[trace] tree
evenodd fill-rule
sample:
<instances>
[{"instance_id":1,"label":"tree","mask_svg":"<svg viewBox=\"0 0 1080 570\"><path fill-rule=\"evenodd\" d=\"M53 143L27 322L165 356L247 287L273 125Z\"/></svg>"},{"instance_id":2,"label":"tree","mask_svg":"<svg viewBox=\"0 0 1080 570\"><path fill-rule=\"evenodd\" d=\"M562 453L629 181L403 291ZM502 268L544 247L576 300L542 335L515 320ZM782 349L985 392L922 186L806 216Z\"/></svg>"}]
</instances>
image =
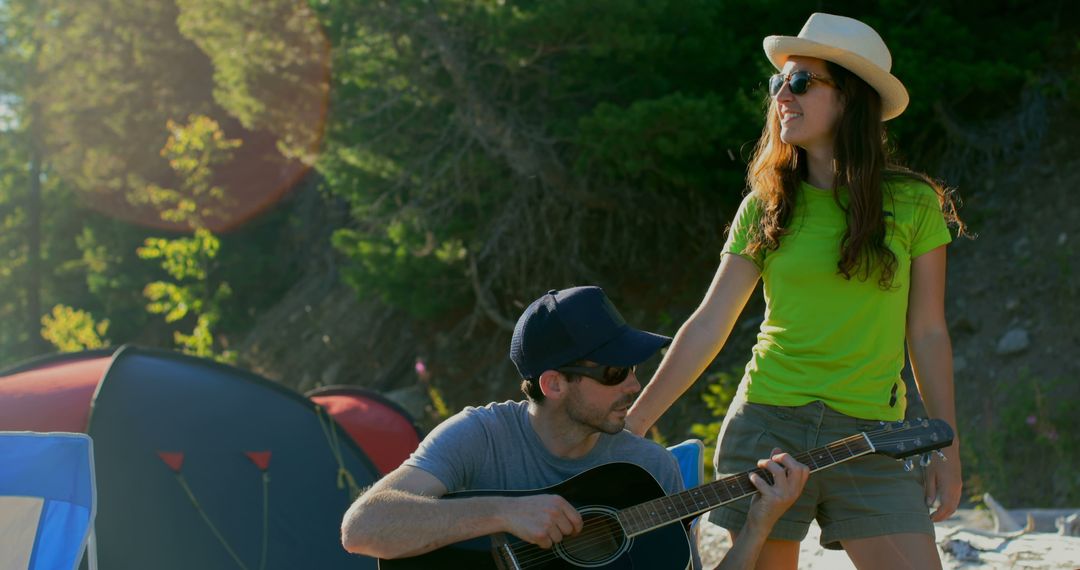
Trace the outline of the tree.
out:
<instances>
[{"instance_id":1,"label":"tree","mask_svg":"<svg viewBox=\"0 0 1080 570\"><path fill-rule=\"evenodd\" d=\"M62 352L72 352L102 348L108 346L108 341L105 337L109 327L109 323L107 319L97 322L90 313L63 305L55 305L50 313L41 318L42 329L41 336Z\"/></svg>"},{"instance_id":2,"label":"tree","mask_svg":"<svg viewBox=\"0 0 1080 570\"><path fill-rule=\"evenodd\" d=\"M43 32L42 78L45 143L57 171L84 199L84 204L118 219L173 231L185 229L161 218L148 202L129 199L150 185L178 189L176 174L157 152L164 142L162 126L196 113L215 119L230 135L246 143L216 170L217 182L233 199L231 208L203 221L213 231L230 229L270 207L285 194L308 168L299 160L282 155L282 148L304 158L311 155L326 91L317 86L289 91L288 86L301 86L313 73L324 76L319 67L291 62L291 51L274 49L279 37L263 41L240 26L247 20L227 20L236 14L218 12L216 3L191 1L178 5L175 0L92 0L76 3L46 0L52 24ZM254 65L265 65L280 56L280 64L251 77L239 77L229 69L230 51L240 49L246 57L255 54ZM282 121L309 90L319 97L309 103L313 111ZM267 3L232 3L247 8L247 16L262 15ZM291 79L268 85L262 79L280 74ZM202 48L214 50L214 61ZM241 43L254 38L254 48Z\"/></svg>"},{"instance_id":3,"label":"tree","mask_svg":"<svg viewBox=\"0 0 1080 570\"><path fill-rule=\"evenodd\" d=\"M329 57L327 42L312 11L305 3L294 0L264 0L257 3L235 0L176 0L180 11L177 21L179 31L193 42L209 57L213 66L214 100L248 130L267 130L275 134L282 154L310 165L314 163L322 133L328 95Z\"/></svg>"},{"instance_id":4,"label":"tree","mask_svg":"<svg viewBox=\"0 0 1080 570\"><path fill-rule=\"evenodd\" d=\"M14 310L16 304L21 304L20 330L13 332L13 340L20 345L14 352L24 355L40 353L45 346L38 330L42 309L42 297L46 270L43 259L44 178L47 168L42 138L43 134L40 64L43 50L41 36L47 14L43 7L33 2L16 1L4 4L1 17L3 54L0 63L6 73L0 89L2 103L6 113L1 135L9 151L7 167L16 172L25 171L6 178L4 191L8 198L5 223L11 230L12 254L8 261L7 275L18 290L17 300L4 306L5 312Z\"/></svg>"},{"instance_id":5,"label":"tree","mask_svg":"<svg viewBox=\"0 0 1080 570\"><path fill-rule=\"evenodd\" d=\"M205 116L193 115L184 126L169 121L170 136L161 151L181 182L181 189L171 189L153 185L148 186L141 197L158 209L165 220L187 225L195 234L190 237L166 238L147 238L137 252L141 259L156 260L174 281L155 281L145 286L144 295L151 301L147 308L151 313L163 315L168 324L194 318L195 324L191 333L174 332L175 342L185 353L227 361L235 360L234 352L216 350L213 332L221 318L222 306L232 293L228 283L213 278L214 262L220 247L220 241L206 226L206 220L216 215L215 207L222 206L227 199L223 189L212 184L214 168L230 160L232 151L240 146L240 141L226 138L217 122Z\"/></svg>"}]
</instances>

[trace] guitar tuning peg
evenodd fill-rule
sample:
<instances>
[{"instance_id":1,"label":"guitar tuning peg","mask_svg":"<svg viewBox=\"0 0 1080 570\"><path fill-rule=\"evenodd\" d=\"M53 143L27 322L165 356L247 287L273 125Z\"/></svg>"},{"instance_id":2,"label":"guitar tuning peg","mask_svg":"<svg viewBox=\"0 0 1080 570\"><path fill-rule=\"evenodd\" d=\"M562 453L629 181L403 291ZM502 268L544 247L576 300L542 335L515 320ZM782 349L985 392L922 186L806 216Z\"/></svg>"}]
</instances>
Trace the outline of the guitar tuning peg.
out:
<instances>
[{"instance_id":1,"label":"guitar tuning peg","mask_svg":"<svg viewBox=\"0 0 1080 570\"><path fill-rule=\"evenodd\" d=\"M908 472L912 471L914 467L913 465L913 461L911 458L907 458L909 459L904 460L903 464L904 470Z\"/></svg>"},{"instance_id":2,"label":"guitar tuning peg","mask_svg":"<svg viewBox=\"0 0 1080 570\"><path fill-rule=\"evenodd\" d=\"M947 461L947 459L944 453L940 450L935 450L935 452L941 460L942 461Z\"/></svg>"},{"instance_id":3,"label":"guitar tuning peg","mask_svg":"<svg viewBox=\"0 0 1080 570\"><path fill-rule=\"evenodd\" d=\"M920 456L920 466L925 468L929 466L931 461L931 457L930 453L925 453Z\"/></svg>"}]
</instances>

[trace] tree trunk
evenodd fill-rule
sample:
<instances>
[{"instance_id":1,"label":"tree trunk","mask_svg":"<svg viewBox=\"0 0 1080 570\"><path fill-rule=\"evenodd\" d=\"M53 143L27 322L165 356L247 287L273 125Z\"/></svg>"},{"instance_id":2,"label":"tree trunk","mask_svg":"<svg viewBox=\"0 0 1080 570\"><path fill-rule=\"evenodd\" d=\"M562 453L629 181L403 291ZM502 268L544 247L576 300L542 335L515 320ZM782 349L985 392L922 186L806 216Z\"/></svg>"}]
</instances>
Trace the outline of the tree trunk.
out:
<instances>
[{"instance_id":1,"label":"tree trunk","mask_svg":"<svg viewBox=\"0 0 1080 570\"><path fill-rule=\"evenodd\" d=\"M42 265L41 246L41 221L42 215L41 182L42 160L40 145L32 139L30 153L29 194L27 204L27 217L28 271L26 283L26 307L28 348L30 354L36 355L46 351L41 335L41 319L43 314L41 304Z\"/></svg>"}]
</instances>

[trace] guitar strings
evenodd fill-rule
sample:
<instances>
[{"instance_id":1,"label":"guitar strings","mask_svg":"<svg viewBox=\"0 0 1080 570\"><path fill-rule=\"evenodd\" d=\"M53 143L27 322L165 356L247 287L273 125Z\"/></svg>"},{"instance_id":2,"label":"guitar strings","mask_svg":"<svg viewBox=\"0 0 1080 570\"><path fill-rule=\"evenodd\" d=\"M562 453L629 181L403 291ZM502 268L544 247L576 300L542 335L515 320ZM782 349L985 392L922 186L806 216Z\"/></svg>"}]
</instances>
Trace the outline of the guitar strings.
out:
<instances>
[{"instance_id":1,"label":"guitar strings","mask_svg":"<svg viewBox=\"0 0 1080 570\"><path fill-rule=\"evenodd\" d=\"M612 551L618 551L625 537L620 525L612 524L594 525L583 530L581 534L570 538L574 545L573 549L594 547L605 542L614 542L620 546ZM554 548L543 548L531 543L523 542L520 549L511 546L517 560L523 567L528 564L543 562L560 557ZM565 549L566 544L564 540L563 544Z\"/></svg>"},{"instance_id":2,"label":"guitar strings","mask_svg":"<svg viewBox=\"0 0 1080 570\"><path fill-rule=\"evenodd\" d=\"M626 535L617 519L606 517L603 523L594 524L572 539L576 548L591 548L606 541L615 540L620 542ZM560 557L554 548L543 548L534 544L523 541L519 546L509 546L521 565L543 562ZM852 440L858 440L863 433L870 437L876 437L884 434L893 435L901 435L912 428L903 427L895 430L883 428L849 436L822 446L827 450L831 447L845 446ZM915 442L918 438L908 436L893 439L886 437L888 443ZM792 456L803 464L812 457L810 451L805 451ZM732 477L756 473L761 477L763 470L759 468ZM755 488L747 493L757 492ZM677 522L673 520L669 524Z\"/></svg>"}]
</instances>

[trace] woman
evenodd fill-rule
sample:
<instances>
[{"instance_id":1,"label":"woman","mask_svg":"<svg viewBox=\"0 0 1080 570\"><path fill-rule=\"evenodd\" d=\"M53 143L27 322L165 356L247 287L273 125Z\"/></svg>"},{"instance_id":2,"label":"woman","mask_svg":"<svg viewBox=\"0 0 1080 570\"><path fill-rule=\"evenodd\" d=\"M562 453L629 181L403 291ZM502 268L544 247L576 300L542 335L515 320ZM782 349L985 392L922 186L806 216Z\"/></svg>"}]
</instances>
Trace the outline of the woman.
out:
<instances>
[{"instance_id":1,"label":"woman","mask_svg":"<svg viewBox=\"0 0 1080 570\"><path fill-rule=\"evenodd\" d=\"M901 82L890 73L891 54L875 30L854 19L819 13L811 15L798 37L770 36L764 40L766 55L780 72L769 79L770 97L765 127L748 172L750 191L737 212L716 275L700 307L680 329L653 379L628 414L627 428L641 435L694 382L721 348L760 277L763 281L766 309L757 344L720 433L715 463L720 476L753 468L753 458L775 447L806 450L904 416L905 388L900 376L906 342L917 384L930 416L943 419L955 428L951 346L944 316L945 246L951 239L946 222L959 223L950 194L926 177L888 163L883 122L901 114L909 99ZM819 520L824 547L845 549L858 568L940 568L931 522L944 520L956 509L961 494L960 461L957 441L925 471L906 472L900 463L877 454L859 458L811 476L802 497L777 524L759 560L757 568L796 568L801 541L812 518ZM713 510L709 519L737 535L745 520L745 501ZM928 508L936 499L941 502L931 516Z\"/></svg>"}]
</instances>

